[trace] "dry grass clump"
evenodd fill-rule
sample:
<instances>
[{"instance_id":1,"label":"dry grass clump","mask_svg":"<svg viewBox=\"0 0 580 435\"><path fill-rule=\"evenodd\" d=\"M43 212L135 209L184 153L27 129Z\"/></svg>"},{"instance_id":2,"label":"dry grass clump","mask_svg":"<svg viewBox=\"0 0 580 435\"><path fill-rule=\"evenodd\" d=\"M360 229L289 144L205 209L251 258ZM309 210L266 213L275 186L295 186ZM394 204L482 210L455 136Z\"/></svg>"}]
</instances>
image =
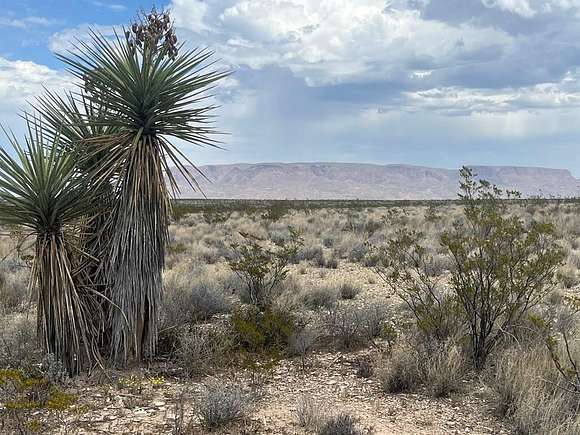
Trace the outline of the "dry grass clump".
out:
<instances>
[{"instance_id":1,"label":"dry grass clump","mask_svg":"<svg viewBox=\"0 0 580 435\"><path fill-rule=\"evenodd\" d=\"M318 435L362 435L370 432L361 430L358 426L358 419L347 413L340 413L336 415L330 415L328 409L308 396L302 396L297 403L295 413L299 426Z\"/></svg>"},{"instance_id":2,"label":"dry grass clump","mask_svg":"<svg viewBox=\"0 0 580 435\"><path fill-rule=\"evenodd\" d=\"M428 394L434 397L445 397L462 390L464 377L467 367L467 362L464 354L456 343L448 342L441 345L430 355L424 361L422 371L423 382L426 387Z\"/></svg>"},{"instance_id":3,"label":"dry grass clump","mask_svg":"<svg viewBox=\"0 0 580 435\"><path fill-rule=\"evenodd\" d=\"M389 356L382 361L377 371L377 376L383 391L387 393L400 393L409 392L415 390L420 383L421 376L420 369L420 356L416 349L407 341L401 340L393 347Z\"/></svg>"},{"instance_id":4,"label":"dry grass clump","mask_svg":"<svg viewBox=\"0 0 580 435\"><path fill-rule=\"evenodd\" d=\"M556 369L553 361L546 347L540 344L526 347L515 346L505 350L498 355L494 367L490 384L495 392L498 412L512 423L516 431L523 434L577 434L580 427L580 392L571 388L566 383ZM576 342L573 351L575 359L580 355L580 349Z\"/></svg>"},{"instance_id":5,"label":"dry grass clump","mask_svg":"<svg viewBox=\"0 0 580 435\"><path fill-rule=\"evenodd\" d=\"M339 291L331 286L326 286L324 287L317 287L303 290L300 295L300 302L307 308L313 310L325 309L330 310L334 308L338 301Z\"/></svg>"},{"instance_id":6,"label":"dry grass clump","mask_svg":"<svg viewBox=\"0 0 580 435\"><path fill-rule=\"evenodd\" d=\"M346 413L342 413L335 416L329 417L321 426L317 431L317 435L363 435L363 431L357 427L358 420L349 414Z\"/></svg>"},{"instance_id":7,"label":"dry grass clump","mask_svg":"<svg viewBox=\"0 0 580 435\"><path fill-rule=\"evenodd\" d=\"M341 299L346 300L351 300L355 298L361 291L360 287L352 283L348 282L344 283L339 286L339 292Z\"/></svg>"},{"instance_id":8,"label":"dry grass clump","mask_svg":"<svg viewBox=\"0 0 580 435\"><path fill-rule=\"evenodd\" d=\"M388 356L382 360L377 370L378 379L384 392L389 393L403 393L413 391L423 386L428 394L434 397L446 397L453 393L461 391L464 377L468 366L464 353L458 345L452 342L438 344L434 347L428 343L424 343L418 335L413 337L403 336L396 342Z\"/></svg>"},{"instance_id":9,"label":"dry grass clump","mask_svg":"<svg viewBox=\"0 0 580 435\"><path fill-rule=\"evenodd\" d=\"M31 373L36 371L42 360L42 353L38 346L36 336L36 323L32 316L29 317L22 314L16 314L0 317L0 368L7 368L23 370L26 373Z\"/></svg>"},{"instance_id":10,"label":"dry grass clump","mask_svg":"<svg viewBox=\"0 0 580 435\"><path fill-rule=\"evenodd\" d=\"M174 356L180 368L190 377L197 377L214 372L228 364L229 360L228 355L233 347L232 339L228 331L222 326L198 326L190 330L182 332L177 336L177 348L174 352Z\"/></svg>"},{"instance_id":11,"label":"dry grass clump","mask_svg":"<svg viewBox=\"0 0 580 435\"><path fill-rule=\"evenodd\" d=\"M327 412L326 408L325 408L309 396L301 396L297 403L295 413L299 426L308 430L315 431L321 426L326 418Z\"/></svg>"},{"instance_id":12,"label":"dry grass clump","mask_svg":"<svg viewBox=\"0 0 580 435\"><path fill-rule=\"evenodd\" d=\"M249 396L242 389L241 385L233 383L215 380L205 384L197 405L197 413L200 420L205 427L209 429L215 429L229 424L244 417L248 411L251 400Z\"/></svg>"}]
</instances>

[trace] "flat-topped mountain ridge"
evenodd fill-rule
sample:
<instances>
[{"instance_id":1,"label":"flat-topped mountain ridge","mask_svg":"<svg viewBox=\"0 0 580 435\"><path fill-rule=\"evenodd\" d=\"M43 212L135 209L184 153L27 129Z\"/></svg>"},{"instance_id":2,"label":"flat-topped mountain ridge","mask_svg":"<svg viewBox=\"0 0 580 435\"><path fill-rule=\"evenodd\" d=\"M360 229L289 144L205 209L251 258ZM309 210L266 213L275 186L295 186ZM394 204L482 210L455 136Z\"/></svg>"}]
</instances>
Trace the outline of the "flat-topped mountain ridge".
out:
<instances>
[{"instance_id":1,"label":"flat-topped mountain ridge","mask_svg":"<svg viewBox=\"0 0 580 435\"><path fill-rule=\"evenodd\" d=\"M197 178L207 198L224 199L362 199L384 200L452 199L457 197L459 177L459 170L446 169L399 164L379 165L375 164L317 162L313 163L246 163L202 166L198 168L208 179ZM536 167L502 166L469 166L478 174L478 178L483 178L500 187L520 191L524 196L563 197L580 197L580 182L568 170ZM193 190L181 175L175 171L181 198L202 198L201 193Z\"/></svg>"}]
</instances>

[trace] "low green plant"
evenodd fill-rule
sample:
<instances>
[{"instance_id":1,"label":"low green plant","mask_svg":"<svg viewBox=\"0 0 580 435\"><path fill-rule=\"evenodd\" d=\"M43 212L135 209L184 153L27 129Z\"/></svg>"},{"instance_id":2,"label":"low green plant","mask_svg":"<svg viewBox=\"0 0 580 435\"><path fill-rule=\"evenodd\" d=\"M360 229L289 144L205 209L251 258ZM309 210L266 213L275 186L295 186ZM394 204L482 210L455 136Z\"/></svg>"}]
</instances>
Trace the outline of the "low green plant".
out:
<instances>
[{"instance_id":1,"label":"low green plant","mask_svg":"<svg viewBox=\"0 0 580 435\"><path fill-rule=\"evenodd\" d=\"M262 311L253 307L249 307L246 309L241 309L234 312L230 320L233 333L235 337L235 341L242 350L255 354L269 354L274 355L282 352L287 346L290 338L297 328L297 321L290 313L279 309L271 308Z\"/></svg>"},{"instance_id":2,"label":"low green plant","mask_svg":"<svg viewBox=\"0 0 580 435\"><path fill-rule=\"evenodd\" d=\"M231 333L242 364L251 372L253 384L263 375L270 373L284 355L293 335L298 329L296 319L288 312L279 309L271 308L261 310L254 306L248 306L233 313L230 320Z\"/></svg>"},{"instance_id":3,"label":"low green plant","mask_svg":"<svg viewBox=\"0 0 580 435\"><path fill-rule=\"evenodd\" d=\"M0 402L4 405L0 410L0 430L4 433L17 433L21 434L36 433L47 433L53 425L62 419L62 415L76 403L77 399L74 395L65 393L45 378L27 376L22 371L13 369L0 369Z\"/></svg>"}]
</instances>

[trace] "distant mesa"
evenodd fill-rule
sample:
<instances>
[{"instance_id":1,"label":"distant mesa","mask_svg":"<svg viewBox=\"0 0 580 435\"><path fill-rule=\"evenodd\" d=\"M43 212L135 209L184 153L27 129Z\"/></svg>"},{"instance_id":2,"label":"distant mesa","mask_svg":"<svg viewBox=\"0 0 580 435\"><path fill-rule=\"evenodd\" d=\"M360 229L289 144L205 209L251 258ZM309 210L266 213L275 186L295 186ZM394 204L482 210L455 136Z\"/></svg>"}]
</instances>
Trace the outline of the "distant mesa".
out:
<instances>
[{"instance_id":1,"label":"distant mesa","mask_svg":"<svg viewBox=\"0 0 580 435\"><path fill-rule=\"evenodd\" d=\"M198 167L212 183L197 177L206 197L217 199L356 199L383 200L453 199L457 197L459 173L455 170L396 164L384 165L349 163L258 163L250 164L208 165ZM483 178L501 187L520 191L524 196L565 197L580 197L580 182L568 170L532 167L502 166L470 166L478 174L478 178ZM193 190L178 172L174 171L181 193L180 198L203 198L201 194Z\"/></svg>"}]
</instances>

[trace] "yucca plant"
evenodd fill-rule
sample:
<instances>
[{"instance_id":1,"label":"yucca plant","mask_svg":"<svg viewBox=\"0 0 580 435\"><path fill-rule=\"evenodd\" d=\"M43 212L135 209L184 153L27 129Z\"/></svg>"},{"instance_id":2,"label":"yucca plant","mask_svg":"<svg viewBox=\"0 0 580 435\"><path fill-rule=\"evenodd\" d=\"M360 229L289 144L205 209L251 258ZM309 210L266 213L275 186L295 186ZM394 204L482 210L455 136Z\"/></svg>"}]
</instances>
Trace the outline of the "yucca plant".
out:
<instances>
[{"instance_id":1,"label":"yucca plant","mask_svg":"<svg viewBox=\"0 0 580 435\"><path fill-rule=\"evenodd\" d=\"M186 165L194 166L169 139L174 138L198 145L218 146L210 136L213 132L209 113L214 106L204 104L209 89L228 72L206 71L212 52L204 50L186 50L177 44L168 14L153 11L121 36L116 36L112 41L93 31L91 42L80 41L70 54L59 56L68 66L70 72L81 81L82 92L92 105L99 108L99 117L88 120L93 126L107 126L110 132L91 140L92 147L85 157L91 159L97 154L105 157L95 160L89 172L92 180L106 183L112 182L115 189L110 221L113 230L108 255L108 271L111 281L111 299L116 309L111 312L112 357L120 363L154 353L157 335L158 308L162 289L162 271L168 235L167 230L170 217L170 197L178 188L169 166L175 166L192 186L197 186Z\"/></svg>"},{"instance_id":2,"label":"yucca plant","mask_svg":"<svg viewBox=\"0 0 580 435\"><path fill-rule=\"evenodd\" d=\"M75 161L80 176L84 176L92 191L97 193L99 203L92 211L84 216L85 226L80 242L81 249L87 254L87 259L85 273L89 276L92 286L103 296L100 300L102 313L109 313L112 308L110 301L110 281L107 271L107 262L102 260L107 258L111 238L110 215L114 198L113 183L91 180L90 171L105 155L93 152L95 147L94 139L113 134L115 128L98 123L101 108L86 97L84 93L70 93L63 94L47 91L36 99L32 106L34 113L41 113L41 118L34 116L27 117L48 137L59 137L58 145L65 151L75 153L79 158ZM98 339L101 347L109 347L110 327L106 328Z\"/></svg>"},{"instance_id":3,"label":"yucca plant","mask_svg":"<svg viewBox=\"0 0 580 435\"><path fill-rule=\"evenodd\" d=\"M77 154L65 151L60 145L58 135L47 140L37 122L29 122L29 129L24 148L13 135L6 134L14 150L14 157L4 148L0 149L0 224L19 226L32 241L34 256L32 267L31 289L36 289L38 328L39 338L45 351L54 355L66 366L70 373L75 373L98 358L98 351L94 341L98 334L95 318L98 314L98 296L86 283L86 278L83 273L83 253L78 249L77 241L82 230L78 224L94 204L86 179L79 177L76 167Z\"/></svg>"}]
</instances>

